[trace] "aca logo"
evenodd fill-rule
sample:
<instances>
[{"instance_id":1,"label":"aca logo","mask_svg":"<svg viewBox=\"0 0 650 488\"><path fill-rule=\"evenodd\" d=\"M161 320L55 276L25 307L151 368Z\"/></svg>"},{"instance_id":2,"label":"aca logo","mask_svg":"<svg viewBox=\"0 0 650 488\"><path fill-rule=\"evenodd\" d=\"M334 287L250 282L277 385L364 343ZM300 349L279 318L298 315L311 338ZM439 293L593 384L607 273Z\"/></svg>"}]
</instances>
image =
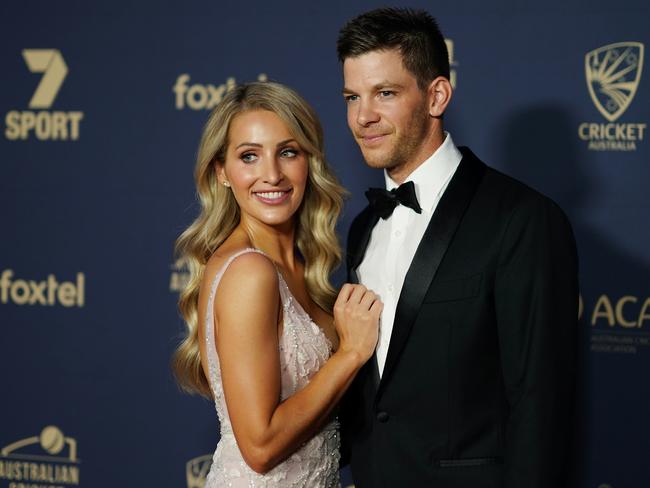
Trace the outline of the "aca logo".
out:
<instances>
[{"instance_id":1,"label":"aca logo","mask_svg":"<svg viewBox=\"0 0 650 488\"><path fill-rule=\"evenodd\" d=\"M5 119L5 137L9 140L28 140L33 134L38 140L45 141L51 140L58 141L75 141L79 139L81 121L85 115L80 111L52 111L46 110L51 108L68 73L68 68L60 51L55 49L26 49L21 52L29 70L34 73L44 73L28 105L30 109L43 109L41 110L12 110L7 113Z\"/></svg>"},{"instance_id":2,"label":"aca logo","mask_svg":"<svg viewBox=\"0 0 650 488\"><path fill-rule=\"evenodd\" d=\"M579 318L584 317L591 327L591 351L596 352L637 353L639 348L650 346L650 296L646 297L631 295L613 296L605 294L595 297L590 297L585 301L581 296L579 306Z\"/></svg>"},{"instance_id":3,"label":"aca logo","mask_svg":"<svg viewBox=\"0 0 650 488\"><path fill-rule=\"evenodd\" d=\"M186 463L186 470L187 488L204 488L206 482L206 478L212 463L212 455L204 455L192 459Z\"/></svg>"},{"instance_id":4,"label":"aca logo","mask_svg":"<svg viewBox=\"0 0 650 488\"><path fill-rule=\"evenodd\" d=\"M585 122L578 127L579 136L582 140L587 141L589 150L604 151L632 151L637 149L637 143L643 140L647 123L616 123L631 104L636 94L642 74L644 55L644 45L639 42L620 42L594 49L585 55L585 73L588 90L595 107L609 123Z\"/></svg>"},{"instance_id":5,"label":"aca logo","mask_svg":"<svg viewBox=\"0 0 650 488\"><path fill-rule=\"evenodd\" d=\"M454 41L451 39L445 39L445 43L448 51L449 56L450 70L450 81L452 88L456 89L457 83L457 72L456 67L458 66L458 62L455 58L455 50Z\"/></svg>"},{"instance_id":6,"label":"aca logo","mask_svg":"<svg viewBox=\"0 0 650 488\"><path fill-rule=\"evenodd\" d=\"M178 77L172 89L175 95L175 106L177 110L182 110L186 108L193 110L211 110L219 104L226 93L236 87L236 81L234 77L227 78L226 82L219 85L205 84L195 83L190 85L190 74L184 73ZM267 74L261 73L257 79L263 82L268 80Z\"/></svg>"},{"instance_id":7,"label":"aca logo","mask_svg":"<svg viewBox=\"0 0 650 488\"><path fill-rule=\"evenodd\" d=\"M56 426L51 425L44 428L40 434L13 442L0 450L0 480L5 480L9 483L0 485L9 488L29 488L78 486L80 482L80 462L77 456L77 441L73 438L64 436L63 432Z\"/></svg>"}]
</instances>

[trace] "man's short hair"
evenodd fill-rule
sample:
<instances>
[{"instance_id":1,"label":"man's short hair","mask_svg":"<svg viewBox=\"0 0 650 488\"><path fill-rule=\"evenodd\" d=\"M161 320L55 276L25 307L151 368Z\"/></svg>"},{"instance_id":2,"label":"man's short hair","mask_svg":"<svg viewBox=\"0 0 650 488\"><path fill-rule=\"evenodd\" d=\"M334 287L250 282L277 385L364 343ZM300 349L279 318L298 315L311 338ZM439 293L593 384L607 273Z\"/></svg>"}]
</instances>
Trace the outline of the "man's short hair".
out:
<instances>
[{"instance_id":1,"label":"man's short hair","mask_svg":"<svg viewBox=\"0 0 650 488\"><path fill-rule=\"evenodd\" d=\"M348 58L353 58L373 51L382 50L399 49L405 68L415 76L420 89L426 89L432 80L439 76L450 78L450 72L448 52L444 38L434 18L427 11L404 8L380 8L362 14L352 19L340 30L337 45L338 58L342 63Z\"/></svg>"}]
</instances>

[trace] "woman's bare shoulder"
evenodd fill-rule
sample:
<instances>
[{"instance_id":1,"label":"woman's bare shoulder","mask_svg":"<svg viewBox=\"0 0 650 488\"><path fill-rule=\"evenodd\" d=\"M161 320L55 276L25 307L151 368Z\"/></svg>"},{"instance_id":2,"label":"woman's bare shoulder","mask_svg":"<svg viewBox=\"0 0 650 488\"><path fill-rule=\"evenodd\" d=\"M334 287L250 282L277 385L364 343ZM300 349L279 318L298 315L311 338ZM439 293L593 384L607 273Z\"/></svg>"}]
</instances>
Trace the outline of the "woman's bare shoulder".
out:
<instances>
[{"instance_id":1,"label":"woman's bare shoulder","mask_svg":"<svg viewBox=\"0 0 650 488\"><path fill-rule=\"evenodd\" d=\"M206 296L217 274L224 270L218 285L218 291L215 301L215 310L223 311L233 307L240 311L244 305L256 308L256 304L263 307L276 303L279 291L278 274L274 263L265 255L250 248L232 249L220 255L214 254L207 263L204 273L202 287L202 294ZM227 269L223 269L227 263ZM246 250L250 252L241 252Z\"/></svg>"}]
</instances>

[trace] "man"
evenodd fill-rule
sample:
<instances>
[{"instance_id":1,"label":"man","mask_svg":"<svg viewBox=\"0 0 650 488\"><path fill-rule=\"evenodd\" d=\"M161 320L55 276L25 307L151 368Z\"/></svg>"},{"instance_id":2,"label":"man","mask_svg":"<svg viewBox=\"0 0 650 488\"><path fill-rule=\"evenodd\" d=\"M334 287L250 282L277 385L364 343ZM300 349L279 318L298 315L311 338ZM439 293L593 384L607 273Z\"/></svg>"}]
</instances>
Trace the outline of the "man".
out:
<instances>
[{"instance_id":1,"label":"man","mask_svg":"<svg viewBox=\"0 0 650 488\"><path fill-rule=\"evenodd\" d=\"M452 97L447 49L436 23L426 12L403 9L378 9L353 18L340 32L337 48L343 67L348 124L369 166L384 169L387 190L373 188L367 193L370 203L355 219L349 231L347 261L350 282L359 282L378 293L384 303L376 354L359 373L342 406L343 437L356 487L557 488L565 484L574 398L578 295L576 249L571 227L562 211L551 200L482 163L468 148L456 148L450 134L443 131L443 115Z\"/></svg>"}]
</instances>

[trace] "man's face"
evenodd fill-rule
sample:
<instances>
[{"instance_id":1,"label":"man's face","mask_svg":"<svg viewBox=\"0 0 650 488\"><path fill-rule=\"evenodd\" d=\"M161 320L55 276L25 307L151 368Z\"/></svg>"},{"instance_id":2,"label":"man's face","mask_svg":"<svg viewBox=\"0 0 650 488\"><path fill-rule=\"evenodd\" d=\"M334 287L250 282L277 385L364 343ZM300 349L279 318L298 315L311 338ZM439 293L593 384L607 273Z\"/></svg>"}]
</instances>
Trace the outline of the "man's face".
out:
<instances>
[{"instance_id":1,"label":"man's face","mask_svg":"<svg viewBox=\"0 0 650 488\"><path fill-rule=\"evenodd\" d=\"M347 121L368 165L374 168L388 169L390 175L393 171L399 174L401 169L418 165L431 155L431 149L424 143L430 132L432 120L428 112L428 98L426 93L419 89L416 78L404 67L399 49L374 51L352 58L348 58L343 62L344 84L343 94L347 104Z\"/></svg>"}]
</instances>

